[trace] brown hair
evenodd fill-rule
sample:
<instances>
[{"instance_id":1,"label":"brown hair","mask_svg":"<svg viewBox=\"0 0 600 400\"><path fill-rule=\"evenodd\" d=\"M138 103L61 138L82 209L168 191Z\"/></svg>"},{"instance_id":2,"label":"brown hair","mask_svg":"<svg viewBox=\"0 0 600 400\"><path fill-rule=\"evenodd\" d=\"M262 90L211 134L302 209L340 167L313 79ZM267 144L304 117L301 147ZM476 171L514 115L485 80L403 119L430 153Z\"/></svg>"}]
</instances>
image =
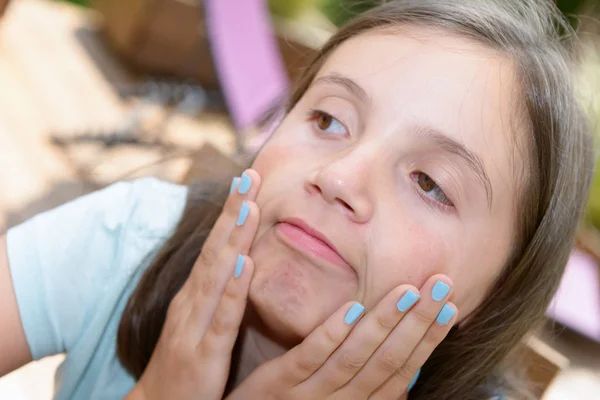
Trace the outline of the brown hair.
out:
<instances>
[{"instance_id":1,"label":"brown hair","mask_svg":"<svg viewBox=\"0 0 600 400\"><path fill-rule=\"evenodd\" d=\"M482 304L459 329L454 328L425 364L420 378L410 394L410 399L480 399L492 396L496 389L522 397L507 378L511 356L526 335L539 326L558 284L571 250L576 228L585 203L593 168L592 148L585 117L575 98L572 72L574 59L570 51L572 29L551 0L402 0L389 2L360 15L339 30L322 49L301 78L287 105L289 112L303 95L328 56L343 42L352 37L374 29L387 29L411 25L429 27L456 34L489 46L509 58L514 64L521 94L520 111L527 123L527 135L514 141L521 143L527 169L521 177L516 219L517 227L513 251L505 267ZM139 378L144 371L159 337L170 301L186 280L205 238L216 220L226 193L222 184L202 182L201 186L192 186L185 212L174 234L145 273L125 309L118 332L118 354L124 366Z\"/></svg>"}]
</instances>

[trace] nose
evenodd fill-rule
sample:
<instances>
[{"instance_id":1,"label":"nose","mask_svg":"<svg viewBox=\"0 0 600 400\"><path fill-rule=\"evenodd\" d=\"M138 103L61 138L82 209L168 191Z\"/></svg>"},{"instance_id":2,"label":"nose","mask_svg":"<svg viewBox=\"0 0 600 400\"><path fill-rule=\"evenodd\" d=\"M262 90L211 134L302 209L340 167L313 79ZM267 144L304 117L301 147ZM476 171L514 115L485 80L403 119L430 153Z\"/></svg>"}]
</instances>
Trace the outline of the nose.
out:
<instances>
[{"instance_id":1,"label":"nose","mask_svg":"<svg viewBox=\"0 0 600 400\"><path fill-rule=\"evenodd\" d=\"M328 203L337 207L355 222L360 223L365 223L371 218L374 206L369 188L369 180L372 179L368 161L364 155L354 154L348 154L343 157L328 163L317 170L312 177L306 183L305 187L309 193L319 195Z\"/></svg>"}]
</instances>

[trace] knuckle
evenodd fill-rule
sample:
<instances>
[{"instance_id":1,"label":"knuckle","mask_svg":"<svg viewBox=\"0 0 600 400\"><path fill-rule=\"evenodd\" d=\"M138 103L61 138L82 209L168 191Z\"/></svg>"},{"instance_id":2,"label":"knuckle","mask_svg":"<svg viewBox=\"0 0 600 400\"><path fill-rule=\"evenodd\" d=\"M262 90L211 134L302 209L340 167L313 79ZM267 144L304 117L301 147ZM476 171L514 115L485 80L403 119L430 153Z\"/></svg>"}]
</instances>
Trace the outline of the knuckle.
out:
<instances>
[{"instance_id":1,"label":"knuckle","mask_svg":"<svg viewBox=\"0 0 600 400\"><path fill-rule=\"evenodd\" d=\"M219 309L213 318L210 328L211 332L216 336L223 336L234 333L237 328L237 324L222 314L224 313Z\"/></svg>"},{"instance_id":2,"label":"knuckle","mask_svg":"<svg viewBox=\"0 0 600 400\"><path fill-rule=\"evenodd\" d=\"M205 266L209 266L215 263L217 259L219 252L215 249L210 246L206 246L208 247L203 248L200 254L198 259L199 263Z\"/></svg>"},{"instance_id":3,"label":"knuckle","mask_svg":"<svg viewBox=\"0 0 600 400\"><path fill-rule=\"evenodd\" d=\"M393 376L394 379L400 382L408 384L411 381L418 371L419 368L416 367L409 363L408 363L396 371Z\"/></svg>"},{"instance_id":4,"label":"knuckle","mask_svg":"<svg viewBox=\"0 0 600 400\"><path fill-rule=\"evenodd\" d=\"M217 280L215 276L211 273L207 273L200 279L199 288L200 292L205 295L209 296L216 292L217 286Z\"/></svg>"},{"instance_id":5,"label":"knuckle","mask_svg":"<svg viewBox=\"0 0 600 400\"><path fill-rule=\"evenodd\" d=\"M353 372L361 368L365 364L366 360L355 356L348 352L346 352L341 355L338 364L341 370L346 371Z\"/></svg>"},{"instance_id":6,"label":"knuckle","mask_svg":"<svg viewBox=\"0 0 600 400\"><path fill-rule=\"evenodd\" d=\"M389 331L393 329L396 325L398 321L394 318L392 318L388 315L378 314L376 314L375 320L376 326L377 324L378 329L385 331Z\"/></svg>"},{"instance_id":7,"label":"knuckle","mask_svg":"<svg viewBox=\"0 0 600 400\"><path fill-rule=\"evenodd\" d=\"M226 300L236 300L240 298L242 293L242 290L239 285L234 284L233 280L232 279L227 285L223 294L223 299Z\"/></svg>"},{"instance_id":8,"label":"knuckle","mask_svg":"<svg viewBox=\"0 0 600 400\"><path fill-rule=\"evenodd\" d=\"M310 374L314 371L318 369L322 365L322 361L318 359L310 354L304 354L296 360L295 365L295 369L302 374Z\"/></svg>"},{"instance_id":9,"label":"knuckle","mask_svg":"<svg viewBox=\"0 0 600 400\"><path fill-rule=\"evenodd\" d=\"M340 341L337 336L330 328L325 325L322 325L318 328L320 332L320 335L323 339L325 341L326 347L330 347L333 346L337 347Z\"/></svg>"},{"instance_id":10,"label":"knuckle","mask_svg":"<svg viewBox=\"0 0 600 400\"><path fill-rule=\"evenodd\" d=\"M382 354L378 357L376 359L377 368L387 373L393 373L399 370L404 364L403 360L390 349L383 349Z\"/></svg>"},{"instance_id":11,"label":"knuckle","mask_svg":"<svg viewBox=\"0 0 600 400\"><path fill-rule=\"evenodd\" d=\"M435 317L429 310L419 308L414 310L412 314L414 318L416 318L417 322L424 325L430 325L433 321Z\"/></svg>"}]
</instances>

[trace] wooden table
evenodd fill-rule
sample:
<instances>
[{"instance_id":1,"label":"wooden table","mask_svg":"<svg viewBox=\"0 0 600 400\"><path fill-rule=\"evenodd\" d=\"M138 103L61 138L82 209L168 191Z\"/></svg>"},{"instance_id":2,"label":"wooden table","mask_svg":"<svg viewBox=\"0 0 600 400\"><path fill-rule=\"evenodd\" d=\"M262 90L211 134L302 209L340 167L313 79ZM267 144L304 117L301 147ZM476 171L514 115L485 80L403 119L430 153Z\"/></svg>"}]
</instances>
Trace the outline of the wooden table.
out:
<instances>
[{"instance_id":1,"label":"wooden table","mask_svg":"<svg viewBox=\"0 0 600 400\"><path fill-rule=\"evenodd\" d=\"M19 0L11 4L0 21L0 131L0 192L0 227L6 228L44 209L54 206L88 191L119 179L145 175L152 175L172 181L182 181L192 163L195 152L208 142L222 154L231 154L235 141L227 115L207 114L197 118L181 115L174 116L161 133L162 139L186 149L185 155L178 157L160 150L125 147L106 150L97 145L75 145L65 151L50 144L50 134L54 132L66 137L84 129L102 131L118 125L129 112L131 105L122 100L116 90L117 86L137 81L107 47L98 33L102 23L96 13L61 2L34 0ZM160 119L165 109L158 108L149 110L149 120Z\"/></svg>"}]
</instances>

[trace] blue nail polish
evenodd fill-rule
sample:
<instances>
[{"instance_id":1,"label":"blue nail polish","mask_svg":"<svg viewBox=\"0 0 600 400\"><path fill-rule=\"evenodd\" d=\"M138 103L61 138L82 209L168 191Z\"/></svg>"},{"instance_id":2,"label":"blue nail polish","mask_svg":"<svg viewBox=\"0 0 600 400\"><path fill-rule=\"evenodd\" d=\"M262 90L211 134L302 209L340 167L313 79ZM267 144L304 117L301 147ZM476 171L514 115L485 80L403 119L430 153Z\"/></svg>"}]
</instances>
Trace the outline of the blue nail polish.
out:
<instances>
[{"instance_id":1,"label":"blue nail polish","mask_svg":"<svg viewBox=\"0 0 600 400\"><path fill-rule=\"evenodd\" d=\"M237 260L234 275L235 278L239 278L241 275L243 270L245 259L241 254L239 254Z\"/></svg>"},{"instance_id":2,"label":"blue nail polish","mask_svg":"<svg viewBox=\"0 0 600 400\"><path fill-rule=\"evenodd\" d=\"M438 280L434 286L432 290L432 296L433 300L438 301L439 301L443 300L450 290L450 286L442 281Z\"/></svg>"},{"instance_id":3,"label":"blue nail polish","mask_svg":"<svg viewBox=\"0 0 600 400\"><path fill-rule=\"evenodd\" d=\"M238 193L242 194L246 194L249 190L251 186L252 182L251 178L245 173L243 173L241 177L241 182L238 188Z\"/></svg>"},{"instance_id":4,"label":"blue nail polish","mask_svg":"<svg viewBox=\"0 0 600 400\"><path fill-rule=\"evenodd\" d=\"M237 226L242 226L245 222L248 216L250 209L250 208L246 202L244 201L242 204L240 211L239 218L238 216Z\"/></svg>"},{"instance_id":5,"label":"blue nail polish","mask_svg":"<svg viewBox=\"0 0 600 400\"><path fill-rule=\"evenodd\" d=\"M410 308L419 300L420 296L412 291L408 290L397 303L397 307L400 312L405 312Z\"/></svg>"},{"instance_id":6,"label":"blue nail polish","mask_svg":"<svg viewBox=\"0 0 600 400\"><path fill-rule=\"evenodd\" d=\"M234 177L231 184L229 194L230 195L236 190L240 182L240 178L238 177Z\"/></svg>"},{"instance_id":7,"label":"blue nail polish","mask_svg":"<svg viewBox=\"0 0 600 400\"><path fill-rule=\"evenodd\" d=\"M359 303L355 303L348 311L345 316L344 321L347 325L350 325L356 321L364 311L364 306L363 306Z\"/></svg>"},{"instance_id":8,"label":"blue nail polish","mask_svg":"<svg viewBox=\"0 0 600 400\"><path fill-rule=\"evenodd\" d=\"M449 322L456 312L456 310L446 304L444 304L436 319L436 322L441 325L445 325Z\"/></svg>"},{"instance_id":9,"label":"blue nail polish","mask_svg":"<svg viewBox=\"0 0 600 400\"><path fill-rule=\"evenodd\" d=\"M409 391L413 388L417 381L421 372L421 369L419 369L411 381L408 386L407 391Z\"/></svg>"}]
</instances>

